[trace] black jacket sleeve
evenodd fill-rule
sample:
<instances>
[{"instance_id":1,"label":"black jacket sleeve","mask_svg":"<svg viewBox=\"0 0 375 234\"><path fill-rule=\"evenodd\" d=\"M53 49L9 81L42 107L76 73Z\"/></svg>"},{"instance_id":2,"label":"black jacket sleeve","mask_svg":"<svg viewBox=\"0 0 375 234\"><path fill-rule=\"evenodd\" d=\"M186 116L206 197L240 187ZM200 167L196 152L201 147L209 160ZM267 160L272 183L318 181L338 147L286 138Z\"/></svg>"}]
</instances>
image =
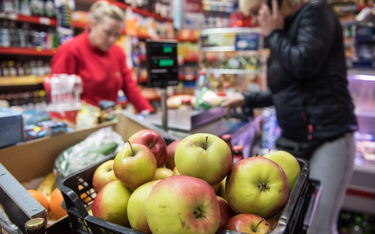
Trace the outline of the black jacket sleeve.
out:
<instances>
[{"instance_id":1,"label":"black jacket sleeve","mask_svg":"<svg viewBox=\"0 0 375 234\"><path fill-rule=\"evenodd\" d=\"M273 30L267 37L268 42L273 55L277 57L284 69L290 72L297 79L306 79L314 77L320 70L325 62L335 36L335 17L332 9L323 5L324 3L316 1L304 12L304 16L300 22L297 33L296 41L292 41L283 30Z\"/></svg>"},{"instance_id":2,"label":"black jacket sleeve","mask_svg":"<svg viewBox=\"0 0 375 234\"><path fill-rule=\"evenodd\" d=\"M261 108L271 106L273 105L272 96L272 94L270 90L268 89L269 90L256 92L245 94L243 94L245 99L244 107L255 108Z\"/></svg>"}]
</instances>

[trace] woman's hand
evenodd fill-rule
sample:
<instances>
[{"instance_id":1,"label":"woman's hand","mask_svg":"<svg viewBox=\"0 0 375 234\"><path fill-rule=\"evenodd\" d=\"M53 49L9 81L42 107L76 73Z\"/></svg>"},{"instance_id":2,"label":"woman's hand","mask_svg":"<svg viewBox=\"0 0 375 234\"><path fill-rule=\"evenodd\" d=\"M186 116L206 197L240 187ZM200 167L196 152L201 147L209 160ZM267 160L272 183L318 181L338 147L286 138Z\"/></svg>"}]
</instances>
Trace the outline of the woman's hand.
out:
<instances>
[{"instance_id":1,"label":"woman's hand","mask_svg":"<svg viewBox=\"0 0 375 234\"><path fill-rule=\"evenodd\" d=\"M229 107L234 108L241 107L244 103L244 96L240 94L236 94L238 95L228 96L222 97L223 101L221 105L221 106L225 107Z\"/></svg>"},{"instance_id":2,"label":"woman's hand","mask_svg":"<svg viewBox=\"0 0 375 234\"><path fill-rule=\"evenodd\" d=\"M272 12L271 12L269 7L264 3L262 5L260 9L259 10L259 18L258 16L259 21L259 25L261 26L262 33L265 37L266 36L274 30L277 29L281 29L281 31L284 27L284 18L280 11L279 6L277 0L272 0Z\"/></svg>"}]
</instances>

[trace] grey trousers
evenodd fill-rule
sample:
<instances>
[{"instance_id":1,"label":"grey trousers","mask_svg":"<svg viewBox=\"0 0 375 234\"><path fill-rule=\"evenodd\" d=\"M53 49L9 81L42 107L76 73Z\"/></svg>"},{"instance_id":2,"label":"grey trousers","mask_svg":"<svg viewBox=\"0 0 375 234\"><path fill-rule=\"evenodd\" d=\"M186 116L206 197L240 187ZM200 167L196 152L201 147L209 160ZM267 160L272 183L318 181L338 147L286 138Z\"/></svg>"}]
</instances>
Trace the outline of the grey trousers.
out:
<instances>
[{"instance_id":1,"label":"grey trousers","mask_svg":"<svg viewBox=\"0 0 375 234\"><path fill-rule=\"evenodd\" d=\"M327 142L315 150L310 160L310 178L320 180L323 188L314 218L313 224L308 231L309 234L337 234L337 220L345 195L347 185L351 177L354 163L355 150L354 133L349 133L344 136L331 142Z\"/></svg>"}]
</instances>

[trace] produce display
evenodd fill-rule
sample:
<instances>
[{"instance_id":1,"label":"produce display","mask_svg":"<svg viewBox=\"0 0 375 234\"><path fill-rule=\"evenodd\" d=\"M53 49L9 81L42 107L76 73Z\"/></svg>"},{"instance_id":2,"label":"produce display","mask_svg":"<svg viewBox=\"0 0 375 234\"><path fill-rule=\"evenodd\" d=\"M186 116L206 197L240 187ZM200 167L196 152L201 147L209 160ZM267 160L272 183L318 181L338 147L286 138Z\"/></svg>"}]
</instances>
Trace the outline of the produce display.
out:
<instances>
[{"instance_id":1,"label":"produce display","mask_svg":"<svg viewBox=\"0 0 375 234\"><path fill-rule=\"evenodd\" d=\"M94 198L89 214L103 220L121 225L143 233L167 233L171 234L210 233L215 233L220 230L229 230L247 233L267 233L274 229L290 194L290 184L294 184L300 173L300 167L294 166L294 157L282 151L278 151L261 156L256 156L241 160L233 165L231 152L227 144L220 138L214 135L204 133L194 134L167 146L162 137L156 132L149 130L142 130L130 137L128 142L115 158L102 163L93 174L93 186L98 194ZM163 160L163 165L157 166L157 156ZM165 163L172 158L176 166L169 163L169 169ZM284 160L292 166L283 165Z\"/></svg>"}]
</instances>

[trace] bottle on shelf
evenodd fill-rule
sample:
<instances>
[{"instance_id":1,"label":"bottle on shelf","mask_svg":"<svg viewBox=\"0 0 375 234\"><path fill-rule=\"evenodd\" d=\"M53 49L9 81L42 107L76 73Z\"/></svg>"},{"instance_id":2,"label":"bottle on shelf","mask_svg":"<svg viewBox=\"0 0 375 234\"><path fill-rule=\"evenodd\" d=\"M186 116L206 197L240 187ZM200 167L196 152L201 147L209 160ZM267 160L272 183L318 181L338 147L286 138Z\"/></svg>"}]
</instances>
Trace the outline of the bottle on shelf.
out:
<instances>
[{"instance_id":1,"label":"bottle on shelf","mask_svg":"<svg viewBox=\"0 0 375 234\"><path fill-rule=\"evenodd\" d=\"M2 10L5 12L12 12L13 8L13 1L11 0L2 0L1 2L2 6Z\"/></svg>"},{"instance_id":2,"label":"bottle on shelf","mask_svg":"<svg viewBox=\"0 0 375 234\"><path fill-rule=\"evenodd\" d=\"M16 68L17 76L24 76L25 74L24 67L22 65L21 61L17 61L16 64Z\"/></svg>"},{"instance_id":3,"label":"bottle on shelf","mask_svg":"<svg viewBox=\"0 0 375 234\"><path fill-rule=\"evenodd\" d=\"M8 65L6 61L2 61L1 64L1 76L4 77L9 77L10 75Z\"/></svg>"},{"instance_id":4,"label":"bottle on shelf","mask_svg":"<svg viewBox=\"0 0 375 234\"><path fill-rule=\"evenodd\" d=\"M1 23L0 34L0 46L3 47L10 47L10 41L9 28L8 21L4 19L3 19Z\"/></svg>"},{"instance_id":5,"label":"bottle on shelf","mask_svg":"<svg viewBox=\"0 0 375 234\"><path fill-rule=\"evenodd\" d=\"M31 62L30 60L30 67L31 75L33 75L37 76L38 75L38 71L36 66L36 62L32 60Z\"/></svg>"},{"instance_id":6,"label":"bottle on shelf","mask_svg":"<svg viewBox=\"0 0 375 234\"><path fill-rule=\"evenodd\" d=\"M46 224L44 219L42 218L33 218L35 219L31 219L25 223L25 229L27 234L44 234L45 232L45 228Z\"/></svg>"},{"instance_id":7,"label":"bottle on shelf","mask_svg":"<svg viewBox=\"0 0 375 234\"><path fill-rule=\"evenodd\" d=\"M231 144L232 139L232 135L228 134L224 134L226 135L222 135L221 138L223 140L227 143L228 146L231 151L232 158L233 158L232 143Z\"/></svg>"},{"instance_id":8,"label":"bottle on shelf","mask_svg":"<svg viewBox=\"0 0 375 234\"><path fill-rule=\"evenodd\" d=\"M20 13L20 0L12 0L12 4L13 12L18 13Z\"/></svg>"},{"instance_id":9,"label":"bottle on shelf","mask_svg":"<svg viewBox=\"0 0 375 234\"><path fill-rule=\"evenodd\" d=\"M244 159L243 152L243 146L241 145L235 145L237 146L233 146L232 150L233 154L233 165L240 161L240 160Z\"/></svg>"},{"instance_id":10,"label":"bottle on shelf","mask_svg":"<svg viewBox=\"0 0 375 234\"><path fill-rule=\"evenodd\" d=\"M13 47L17 47L21 46L19 44L17 28L16 23L15 21L10 21L9 26L9 32L10 46Z\"/></svg>"},{"instance_id":11,"label":"bottle on shelf","mask_svg":"<svg viewBox=\"0 0 375 234\"><path fill-rule=\"evenodd\" d=\"M20 0L20 14L27 16L30 16L31 14L30 4L30 0Z\"/></svg>"},{"instance_id":12,"label":"bottle on shelf","mask_svg":"<svg viewBox=\"0 0 375 234\"><path fill-rule=\"evenodd\" d=\"M23 63L24 75L26 76L30 76L31 75L31 71L30 64L29 62L25 62Z\"/></svg>"},{"instance_id":13,"label":"bottle on shelf","mask_svg":"<svg viewBox=\"0 0 375 234\"><path fill-rule=\"evenodd\" d=\"M54 2L51 0L45 0L44 3L44 15L49 17L53 17L56 16L55 7Z\"/></svg>"},{"instance_id":14,"label":"bottle on shelf","mask_svg":"<svg viewBox=\"0 0 375 234\"><path fill-rule=\"evenodd\" d=\"M26 48L27 46L27 40L25 31L23 27L23 24L22 27L18 29L17 30L18 37L19 41L19 46L22 48Z\"/></svg>"},{"instance_id":15,"label":"bottle on shelf","mask_svg":"<svg viewBox=\"0 0 375 234\"><path fill-rule=\"evenodd\" d=\"M17 76L17 72L15 66L15 62L13 61L8 61L9 75L9 76L13 77Z\"/></svg>"}]
</instances>

